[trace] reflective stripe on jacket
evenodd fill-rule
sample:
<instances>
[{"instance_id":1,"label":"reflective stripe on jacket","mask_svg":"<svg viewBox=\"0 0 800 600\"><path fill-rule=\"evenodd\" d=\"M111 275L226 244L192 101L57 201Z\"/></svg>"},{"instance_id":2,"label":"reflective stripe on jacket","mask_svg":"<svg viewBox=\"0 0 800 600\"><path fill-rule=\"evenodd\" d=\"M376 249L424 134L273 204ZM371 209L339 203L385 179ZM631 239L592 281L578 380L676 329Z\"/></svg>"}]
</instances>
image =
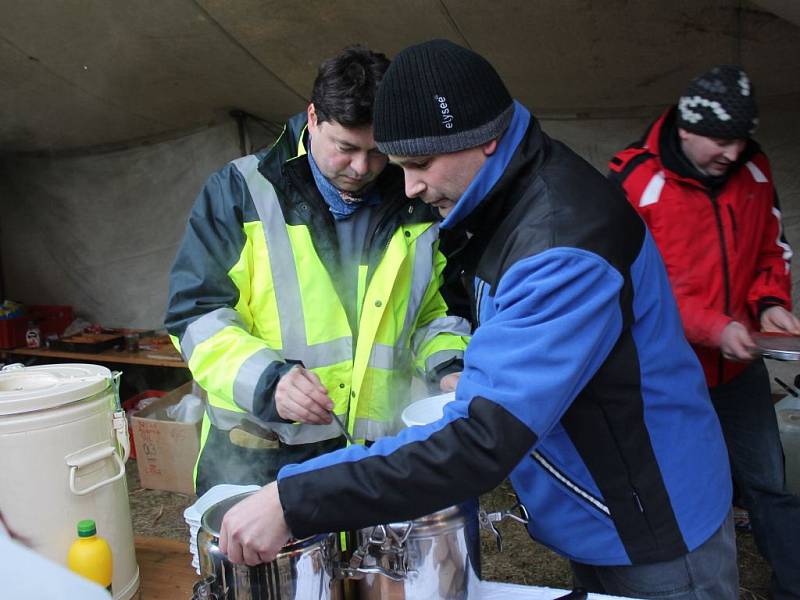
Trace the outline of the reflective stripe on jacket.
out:
<instances>
[{"instance_id":1,"label":"reflective stripe on jacket","mask_svg":"<svg viewBox=\"0 0 800 600\"><path fill-rule=\"evenodd\" d=\"M462 356L470 326L462 319L448 316L439 289L445 259L438 250L438 229L427 206L402 196L402 176L390 166L376 183L384 201L358 274L358 327L355 337L336 289L338 249L333 221L314 183L302 148L303 121L295 117L270 151L237 159L211 177L195 205L172 272L166 326L198 382L208 392L207 419L218 428L229 430L246 420L276 433L284 444L307 444L341 435L337 425L302 425L282 420L274 409L272 395L277 380L297 362L318 374L334 404L334 409L357 440L374 440L393 432L397 415L407 401L414 368L423 375Z\"/></svg>"}]
</instances>

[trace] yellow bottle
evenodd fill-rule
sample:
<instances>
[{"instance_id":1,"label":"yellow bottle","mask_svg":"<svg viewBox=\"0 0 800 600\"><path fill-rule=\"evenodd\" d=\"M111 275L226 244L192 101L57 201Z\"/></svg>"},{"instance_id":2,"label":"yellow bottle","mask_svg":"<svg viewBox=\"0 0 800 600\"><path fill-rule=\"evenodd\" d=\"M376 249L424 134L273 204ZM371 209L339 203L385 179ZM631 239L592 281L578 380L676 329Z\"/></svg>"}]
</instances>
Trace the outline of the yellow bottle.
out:
<instances>
[{"instance_id":1,"label":"yellow bottle","mask_svg":"<svg viewBox=\"0 0 800 600\"><path fill-rule=\"evenodd\" d=\"M106 540L96 535L96 526L94 520L88 519L79 521L77 527L78 537L69 548L67 560L69 569L76 573L105 587L108 591L112 593L112 575L113 571L111 550Z\"/></svg>"}]
</instances>

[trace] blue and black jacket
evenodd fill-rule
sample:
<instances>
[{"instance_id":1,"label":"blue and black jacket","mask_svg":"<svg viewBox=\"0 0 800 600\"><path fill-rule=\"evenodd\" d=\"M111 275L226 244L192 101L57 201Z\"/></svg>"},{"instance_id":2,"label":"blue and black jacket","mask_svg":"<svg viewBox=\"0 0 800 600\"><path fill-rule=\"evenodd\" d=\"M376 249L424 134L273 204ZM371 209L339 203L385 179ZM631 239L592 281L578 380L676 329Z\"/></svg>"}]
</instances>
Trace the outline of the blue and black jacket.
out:
<instances>
[{"instance_id":1,"label":"blue and black jacket","mask_svg":"<svg viewBox=\"0 0 800 600\"><path fill-rule=\"evenodd\" d=\"M534 538L574 561L598 565L643 564L676 558L698 547L720 527L731 505L731 486L727 456L720 427L707 393L702 370L685 337L663 264L646 227L616 188L567 147L546 135L519 104L511 127L443 225L465 228L472 236L460 259L474 290L474 309L478 325L465 355L465 367L455 397L441 420L379 441L369 448L353 447L280 470L279 491L287 522L296 537L412 518L476 497L494 488L508 476L531 517L529 532Z\"/></svg>"}]
</instances>

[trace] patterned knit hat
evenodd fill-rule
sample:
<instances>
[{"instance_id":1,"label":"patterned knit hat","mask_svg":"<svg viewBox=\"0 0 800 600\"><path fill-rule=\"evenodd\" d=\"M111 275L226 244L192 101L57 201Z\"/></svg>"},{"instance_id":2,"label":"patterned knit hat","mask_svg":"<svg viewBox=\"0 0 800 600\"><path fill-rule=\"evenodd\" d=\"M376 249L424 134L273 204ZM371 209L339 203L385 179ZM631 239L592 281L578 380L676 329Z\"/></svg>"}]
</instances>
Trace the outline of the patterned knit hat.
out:
<instances>
[{"instance_id":1,"label":"patterned knit hat","mask_svg":"<svg viewBox=\"0 0 800 600\"><path fill-rule=\"evenodd\" d=\"M725 139L747 139L754 133L758 123L757 110L753 88L747 75L741 67L729 65L722 65L713 68L706 73L694 78L678 102L677 126L701 136Z\"/></svg>"},{"instance_id":2,"label":"patterned knit hat","mask_svg":"<svg viewBox=\"0 0 800 600\"><path fill-rule=\"evenodd\" d=\"M451 153L480 145L502 134L510 123L514 110L513 100L499 76L489 62L476 53L446 40L433 40L404 49L393 60L379 87L375 103L373 125L376 144L380 152L400 156L414 156Z\"/></svg>"}]
</instances>

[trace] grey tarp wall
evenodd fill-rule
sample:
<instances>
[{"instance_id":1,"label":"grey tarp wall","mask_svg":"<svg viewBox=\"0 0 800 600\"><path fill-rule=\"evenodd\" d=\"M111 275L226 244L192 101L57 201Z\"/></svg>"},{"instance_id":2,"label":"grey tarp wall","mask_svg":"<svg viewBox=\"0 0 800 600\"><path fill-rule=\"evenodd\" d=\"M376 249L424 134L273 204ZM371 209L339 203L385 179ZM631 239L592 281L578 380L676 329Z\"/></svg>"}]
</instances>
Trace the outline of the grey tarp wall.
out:
<instances>
[{"instance_id":1,"label":"grey tarp wall","mask_svg":"<svg viewBox=\"0 0 800 600\"><path fill-rule=\"evenodd\" d=\"M73 305L81 315L106 326L150 328L161 327L167 292L168 274L192 201L209 174L240 153L237 128L232 122L169 141L120 151L65 158L20 158L4 161L0 166L0 214L2 218L2 250L8 298L28 303Z\"/></svg>"},{"instance_id":2,"label":"grey tarp wall","mask_svg":"<svg viewBox=\"0 0 800 600\"><path fill-rule=\"evenodd\" d=\"M2 217L2 242L8 297L28 303L72 304L90 319L110 326L160 327L167 291L167 275L194 198L209 174L240 154L236 125L232 122L169 141L113 152L66 158L19 158L5 161L0 167L0 213ZM775 179L780 193L788 241L800 249L800 108L770 101L764 105L758 138L772 159ZM612 153L638 138L652 117L621 117L610 119L543 118L544 129L569 144L602 171ZM800 269L794 269L795 295L799 290Z\"/></svg>"}]
</instances>

